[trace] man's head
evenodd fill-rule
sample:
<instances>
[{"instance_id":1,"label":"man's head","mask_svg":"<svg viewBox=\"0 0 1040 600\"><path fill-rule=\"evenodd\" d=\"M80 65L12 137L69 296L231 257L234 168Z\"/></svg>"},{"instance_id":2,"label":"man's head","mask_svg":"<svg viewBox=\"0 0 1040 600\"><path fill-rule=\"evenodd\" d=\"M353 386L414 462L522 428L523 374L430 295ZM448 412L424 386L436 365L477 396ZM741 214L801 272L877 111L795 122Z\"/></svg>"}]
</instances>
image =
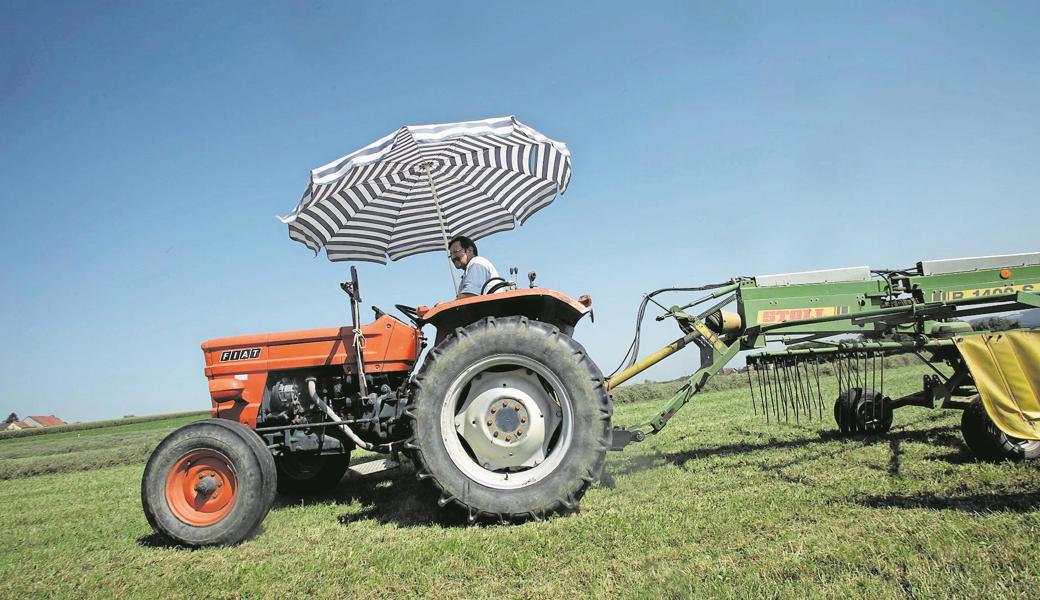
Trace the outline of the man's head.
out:
<instances>
[{"instance_id":1,"label":"man's head","mask_svg":"<svg viewBox=\"0 0 1040 600\"><path fill-rule=\"evenodd\" d=\"M466 236L459 235L452 238L449 244L449 251L451 260L456 268L464 270L469 262L471 258L478 256L477 248L474 242Z\"/></svg>"}]
</instances>

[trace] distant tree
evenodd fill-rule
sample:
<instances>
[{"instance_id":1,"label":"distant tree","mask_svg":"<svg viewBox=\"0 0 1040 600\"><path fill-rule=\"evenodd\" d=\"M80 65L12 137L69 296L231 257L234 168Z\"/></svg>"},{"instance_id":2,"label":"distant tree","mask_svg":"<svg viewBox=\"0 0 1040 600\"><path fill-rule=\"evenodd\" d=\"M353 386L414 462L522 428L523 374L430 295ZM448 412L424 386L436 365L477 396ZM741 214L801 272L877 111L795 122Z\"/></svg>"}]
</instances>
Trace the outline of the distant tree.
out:
<instances>
[{"instance_id":1,"label":"distant tree","mask_svg":"<svg viewBox=\"0 0 1040 600\"><path fill-rule=\"evenodd\" d=\"M12 411L7 418L4 423L9 424L18 421L19 419L18 415Z\"/></svg>"}]
</instances>

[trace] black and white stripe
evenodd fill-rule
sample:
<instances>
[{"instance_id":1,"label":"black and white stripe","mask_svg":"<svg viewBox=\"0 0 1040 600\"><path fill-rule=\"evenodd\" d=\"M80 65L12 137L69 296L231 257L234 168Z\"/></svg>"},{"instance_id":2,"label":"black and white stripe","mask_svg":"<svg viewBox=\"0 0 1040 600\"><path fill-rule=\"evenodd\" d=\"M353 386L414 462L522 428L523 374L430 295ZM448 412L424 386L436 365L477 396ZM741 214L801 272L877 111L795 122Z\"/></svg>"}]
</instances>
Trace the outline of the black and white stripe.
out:
<instances>
[{"instance_id":1,"label":"black and white stripe","mask_svg":"<svg viewBox=\"0 0 1040 600\"><path fill-rule=\"evenodd\" d=\"M365 261L382 263L418 253L444 249L444 238L426 174L418 166L429 161L448 238L462 234L477 239L521 224L568 189L571 173L570 154L565 144L550 139L510 116L486 120L434 125L404 127L366 147L312 171L311 182L293 213L279 219L288 225L289 236L317 253L323 246L330 261Z\"/></svg>"}]
</instances>

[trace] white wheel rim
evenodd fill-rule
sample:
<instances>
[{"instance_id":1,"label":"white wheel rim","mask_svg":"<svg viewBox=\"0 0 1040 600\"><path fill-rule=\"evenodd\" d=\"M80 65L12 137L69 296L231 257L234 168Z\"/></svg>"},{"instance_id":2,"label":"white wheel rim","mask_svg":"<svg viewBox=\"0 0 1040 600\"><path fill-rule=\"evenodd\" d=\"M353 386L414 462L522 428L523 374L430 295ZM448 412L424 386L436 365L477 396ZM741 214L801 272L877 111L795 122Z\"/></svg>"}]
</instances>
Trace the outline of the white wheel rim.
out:
<instances>
[{"instance_id":1,"label":"white wheel rim","mask_svg":"<svg viewBox=\"0 0 1040 600\"><path fill-rule=\"evenodd\" d=\"M1014 442L1023 452L1028 454L1037 450L1040 445L1040 441L1034 440L1019 440Z\"/></svg>"},{"instance_id":2,"label":"white wheel rim","mask_svg":"<svg viewBox=\"0 0 1040 600\"><path fill-rule=\"evenodd\" d=\"M572 402L561 381L550 368L535 359L515 354L497 354L485 358L468 367L452 381L440 409L440 431L445 448L453 463L470 479L484 486L500 489L516 489L531 485L543 479L556 470L571 445L574 419Z\"/></svg>"}]
</instances>

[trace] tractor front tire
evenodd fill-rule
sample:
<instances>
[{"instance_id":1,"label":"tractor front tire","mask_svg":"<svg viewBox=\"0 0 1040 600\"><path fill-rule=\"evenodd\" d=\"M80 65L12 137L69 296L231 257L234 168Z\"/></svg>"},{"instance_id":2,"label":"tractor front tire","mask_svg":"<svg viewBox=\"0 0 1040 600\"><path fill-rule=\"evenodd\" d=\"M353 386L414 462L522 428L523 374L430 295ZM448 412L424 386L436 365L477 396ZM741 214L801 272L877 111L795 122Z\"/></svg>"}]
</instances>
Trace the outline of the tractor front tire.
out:
<instances>
[{"instance_id":1,"label":"tractor front tire","mask_svg":"<svg viewBox=\"0 0 1040 600\"><path fill-rule=\"evenodd\" d=\"M341 480L349 465L350 453L330 455L307 455L291 453L274 458L278 474L278 491L284 494L297 496L326 493L334 489Z\"/></svg>"},{"instance_id":2,"label":"tractor front tire","mask_svg":"<svg viewBox=\"0 0 1040 600\"><path fill-rule=\"evenodd\" d=\"M963 411L961 425L962 434L966 444L978 459L991 462L1031 460L1040 457L1040 441L1019 439L1008 435L998 428L989 416L979 396L976 395L968 407Z\"/></svg>"},{"instance_id":3,"label":"tractor front tire","mask_svg":"<svg viewBox=\"0 0 1040 600\"><path fill-rule=\"evenodd\" d=\"M580 499L600 475L610 443L612 406L602 374L581 345L552 325L522 317L487 318L460 329L431 350L415 382L415 394L406 414L410 418L413 437L406 446L416 464L418 478L431 482L440 493L439 505L454 504L466 512L470 521L483 520L518 522L576 509Z\"/></svg>"},{"instance_id":4,"label":"tractor front tire","mask_svg":"<svg viewBox=\"0 0 1040 600\"><path fill-rule=\"evenodd\" d=\"M141 490L142 504L147 520L156 532L171 542L190 547L237 544L247 538L261 523L270 509L276 494L277 478L275 463L271 453L253 431L239 423L223 419L209 419L188 424L172 432L154 450L145 467Z\"/></svg>"}]
</instances>

